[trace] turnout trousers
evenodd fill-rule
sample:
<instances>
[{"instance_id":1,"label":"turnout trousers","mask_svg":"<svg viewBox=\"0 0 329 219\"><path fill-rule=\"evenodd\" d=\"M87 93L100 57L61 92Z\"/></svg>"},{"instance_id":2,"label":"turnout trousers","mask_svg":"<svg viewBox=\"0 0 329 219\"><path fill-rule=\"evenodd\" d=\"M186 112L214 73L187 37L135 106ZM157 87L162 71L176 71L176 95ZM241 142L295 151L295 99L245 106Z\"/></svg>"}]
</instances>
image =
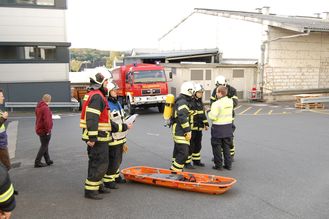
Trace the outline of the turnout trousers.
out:
<instances>
[{"instance_id":1,"label":"turnout trousers","mask_svg":"<svg viewBox=\"0 0 329 219\"><path fill-rule=\"evenodd\" d=\"M113 146L108 146L109 150L108 154L109 160L109 161L106 174L104 176L103 181L105 184L106 186L106 183L114 182L116 178L118 178L120 174L120 169L119 169L122 162L123 152L123 145L126 143L124 143Z\"/></svg>"},{"instance_id":2,"label":"turnout trousers","mask_svg":"<svg viewBox=\"0 0 329 219\"><path fill-rule=\"evenodd\" d=\"M201 155L202 141L202 131L194 130L192 132L192 136L190 144L191 144L191 149L190 149L193 162L194 161L201 161Z\"/></svg>"},{"instance_id":3,"label":"turnout trousers","mask_svg":"<svg viewBox=\"0 0 329 219\"><path fill-rule=\"evenodd\" d=\"M222 167L223 165L222 151L223 151L224 159L224 165L228 167L231 167L232 161L230 153L230 147L232 143L232 139L231 137L223 138L217 138L211 137L211 142L214 158L214 162L216 167Z\"/></svg>"},{"instance_id":4,"label":"turnout trousers","mask_svg":"<svg viewBox=\"0 0 329 219\"><path fill-rule=\"evenodd\" d=\"M187 159L188 159L189 153L189 149L190 145L186 144L179 143L175 142L174 144L174 148L173 155L172 165L170 169L174 171L181 172L183 169Z\"/></svg>"},{"instance_id":5,"label":"turnout trousers","mask_svg":"<svg viewBox=\"0 0 329 219\"><path fill-rule=\"evenodd\" d=\"M108 150L108 143L107 141L101 142L103 141L97 141L93 147L87 147L88 156L89 160L88 165L88 176L85 183L85 191L98 191L100 186L102 183L102 179L104 176L107 170L109 161Z\"/></svg>"}]
</instances>

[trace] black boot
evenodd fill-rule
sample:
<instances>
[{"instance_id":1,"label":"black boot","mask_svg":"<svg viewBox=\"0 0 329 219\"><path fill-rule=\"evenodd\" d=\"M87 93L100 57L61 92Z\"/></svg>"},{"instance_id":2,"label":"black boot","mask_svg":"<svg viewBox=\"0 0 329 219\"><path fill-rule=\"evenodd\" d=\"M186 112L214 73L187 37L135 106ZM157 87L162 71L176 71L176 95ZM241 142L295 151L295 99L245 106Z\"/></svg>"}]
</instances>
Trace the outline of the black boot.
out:
<instances>
[{"instance_id":1,"label":"black boot","mask_svg":"<svg viewBox=\"0 0 329 219\"><path fill-rule=\"evenodd\" d=\"M47 165L47 164L40 162L36 162L34 166L36 168L46 167Z\"/></svg>"},{"instance_id":2,"label":"black boot","mask_svg":"<svg viewBox=\"0 0 329 219\"><path fill-rule=\"evenodd\" d=\"M105 187L103 184L101 186L100 184L99 191L100 194L105 194L110 193L110 189Z\"/></svg>"},{"instance_id":3,"label":"black boot","mask_svg":"<svg viewBox=\"0 0 329 219\"><path fill-rule=\"evenodd\" d=\"M195 169L195 167L190 163L186 164L185 164L184 168L189 169Z\"/></svg>"},{"instance_id":4,"label":"black boot","mask_svg":"<svg viewBox=\"0 0 329 219\"><path fill-rule=\"evenodd\" d=\"M116 182L114 181L112 182L104 182L104 186L107 188L112 189L119 189L119 187L118 187Z\"/></svg>"},{"instance_id":5,"label":"black boot","mask_svg":"<svg viewBox=\"0 0 329 219\"><path fill-rule=\"evenodd\" d=\"M193 165L196 166L204 167L206 165L199 160L195 160L197 161L193 161Z\"/></svg>"},{"instance_id":6,"label":"black boot","mask_svg":"<svg viewBox=\"0 0 329 219\"><path fill-rule=\"evenodd\" d=\"M97 190L93 191L94 190L85 190L85 196L84 194L85 198L89 199L98 200L100 200L104 198L99 194Z\"/></svg>"},{"instance_id":7,"label":"black boot","mask_svg":"<svg viewBox=\"0 0 329 219\"><path fill-rule=\"evenodd\" d=\"M47 162L46 160L46 164L49 166L53 164L54 162L52 160L48 160Z\"/></svg>"},{"instance_id":8,"label":"black boot","mask_svg":"<svg viewBox=\"0 0 329 219\"><path fill-rule=\"evenodd\" d=\"M119 177L118 176L115 180L116 183L122 184L127 182L120 174Z\"/></svg>"}]
</instances>

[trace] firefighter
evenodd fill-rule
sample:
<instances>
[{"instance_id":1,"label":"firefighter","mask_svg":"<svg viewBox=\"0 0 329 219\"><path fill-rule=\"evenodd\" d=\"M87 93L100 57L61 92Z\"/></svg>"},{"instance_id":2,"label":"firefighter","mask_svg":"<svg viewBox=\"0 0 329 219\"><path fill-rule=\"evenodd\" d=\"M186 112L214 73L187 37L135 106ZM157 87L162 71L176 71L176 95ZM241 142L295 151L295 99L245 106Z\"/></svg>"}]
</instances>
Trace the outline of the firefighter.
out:
<instances>
[{"instance_id":1,"label":"firefighter","mask_svg":"<svg viewBox=\"0 0 329 219\"><path fill-rule=\"evenodd\" d=\"M98 193L110 193L109 189L105 188L101 180L107 171L109 159L108 156L108 143L110 140L110 131L117 131L121 128L121 130L126 130L127 126L120 126L120 127L109 119L107 98L106 99L108 81L101 73L97 73L90 78L90 87L88 88L89 92L84 96L80 122L80 126L82 129L82 139L86 142L89 161L88 164L88 176L85 182L85 198L98 200L103 198Z\"/></svg>"},{"instance_id":2,"label":"firefighter","mask_svg":"<svg viewBox=\"0 0 329 219\"><path fill-rule=\"evenodd\" d=\"M211 129L211 143L213 151L215 166L214 164L213 169L219 170L223 167L228 170L231 170L231 166L232 162L230 152L230 146L232 145L233 129L232 123L233 119L233 102L232 98L227 98L227 88L224 86L218 86L217 91L217 100L212 104L211 109L208 115L211 120L213 121ZM222 154L224 155L224 161L223 163Z\"/></svg>"},{"instance_id":3,"label":"firefighter","mask_svg":"<svg viewBox=\"0 0 329 219\"><path fill-rule=\"evenodd\" d=\"M111 132L111 136L112 138L109 143L109 163L108 168L103 180L105 187L112 189L118 189L117 183L124 183L127 181L121 177L120 172L120 166L122 162L122 157L123 153L128 151L128 147L126 143L126 139L127 131L120 131L118 132ZM124 120L125 116L125 112L118 100L117 93L118 86L113 82L109 82L107 87L109 92L108 101L110 112L109 110L110 120L122 126L125 126ZM131 128L132 125L130 124L128 128Z\"/></svg>"},{"instance_id":4,"label":"firefighter","mask_svg":"<svg viewBox=\"0 0 329 219\"><path fill-rule=\"evenodd\" d=\"M216 90L218 86L223 86L227 87L227 97L232 99L233 101L233 120L232 124L233 128L233 132L235 131L236 127L234 124L234 119L235 115L234 108L236 108L238 105L238 101L237 92L235 88L227 84L227 81L225 77L221 75L220 75L215 78L216 86L217 87L213 90L212 95L210 99L210 107L214 101L215 102L218 99L216 95ZM233 141L233 137L232 136L232 141L233 143L231 145L230 152L232 160L233 161L234 161L235 151L235 146Z\"/></svg>"},{"instance_id":5,"label":"firefighter","mask_svg":"<svg viewBox=\"0 0 329 219\"><path fill-rule=\"evenodd\" d=\"M175 100L174 109L172 120L172 130L174 142L174 149L173 154L172 165L170 169L175 172L181 172L183 169L187 159L188 159L189 149L191 136L190 119L190 115L192 112L190 109L190 104L192 100L192 96L194 92L194 86L193 82L189 81L188 82L184 82L181 86L180 96Z\"/></svg>"},{"instance_id":6,"label":"firefighter","mask_svg":"<svg viewBox=\"0 0 329 219\"><path fill-rule=\"evenodd\" d=\"M0 161L0 218L3 219L1 218L9 219L11 215L11 211L12 212L16 206L16 204L14 194L14 189L9 177L9 175L7 171L7 167L5 167Z\"/></svg>"},{"instance_id":7,"label":"firefighter","mask_svg":"<svg viewBox=\"0 0 329 219\"><path fill-rule=\"evenodd\" d=\"M201 162L201 158L202 138L202 130L208 130L209 124L207 119L206 114L202 100L202 98L204 90L203 86L200 84L195 84L195 92L193 96L192 106L193 114L191 117L191 123L192 137L190 143L190 151L188 159L189 163L190 163L192 159L194 167L195 166L201 166L201 167L205 166L205 164ZM189 165L185 165L188 166L193 166L190 164Z\"/></svg>"}]
</instances>

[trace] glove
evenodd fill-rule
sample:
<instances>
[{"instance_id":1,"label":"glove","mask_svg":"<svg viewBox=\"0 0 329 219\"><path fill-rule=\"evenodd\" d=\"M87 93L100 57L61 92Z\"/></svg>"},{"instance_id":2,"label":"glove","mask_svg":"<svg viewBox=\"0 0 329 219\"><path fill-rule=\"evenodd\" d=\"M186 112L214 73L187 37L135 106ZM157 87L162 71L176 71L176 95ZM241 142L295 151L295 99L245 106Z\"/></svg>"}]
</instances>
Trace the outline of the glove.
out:
<instances>
[{"instance_id":1,"label":"glove","mask_svg":"<svg viewBox=\"0 0 329 219\"><path fill-rule=\"evenodd\" d=\"M185 139L188 141L190 141L192 136L191 137L191 132L187 132L186 134L185 132Z\"/></svg>"},{"instance_id":2,"label":"glove","mask_svg":"<svg viewBox=\"0 0 329 219\"><path fill-rule=\"evenodd\" d=\"M129 145L125 144L123 146L123 152L126 153L128 152L128 146Z\"/></svg>"}]
</instances>

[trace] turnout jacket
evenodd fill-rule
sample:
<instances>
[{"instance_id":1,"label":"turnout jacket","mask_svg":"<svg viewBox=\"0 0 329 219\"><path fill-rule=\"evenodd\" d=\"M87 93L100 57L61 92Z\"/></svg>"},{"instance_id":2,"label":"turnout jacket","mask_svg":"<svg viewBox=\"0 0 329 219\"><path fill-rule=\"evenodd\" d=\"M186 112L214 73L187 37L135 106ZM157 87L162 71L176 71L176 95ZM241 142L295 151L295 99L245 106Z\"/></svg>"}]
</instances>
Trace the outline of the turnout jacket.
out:
<instances>
[{"instance_id":1,"label":"turnout jacket","mask_svg":"<svg viewBox=\"0 0 329 219\"><path fill-rule=\"evenodd\" d=\"M191 110L193 110L193 115L191 115L191 130L196 130L200 131L204 129L205 125L209 127L208 119L207 121L206 113L204 109L204 105L201 98L194 98L192 99Z\"/></svg>"},{"instance_id":2,"label":"turnout jacket","mask_svg":"<svg viewBox=\"0 0 329 219\"><path fill-rule=\"evenodd\" d=\"M2 149L6 149L8 144L8 137L6 132L5 123L6 119L2 117L2 113L0 110L0 148Z\"/></svg>"},{"instance_id":3,"label":"turnout jacket","mask_svg":"<svg viewBox=\"0 0 329 219\"><path fill-rule=\"evenodd\" d=\"M190 142L185 139L185 134L191 131L190 121L190 117L192 114L191 106L192 98L186 95L182 94L181 93L175 101L172 123L172 130L174 141L177 143L186 144L190 144L188 143Z\"/></svg>"},{"instance_id":4,"label":"turnout jacket","mask_svg":"<svg viewBox=\"0 0 329 219\"><path fill-rule=\"evenodd\" d=\"M111 137L110 136L110 131L116 132L120 130L126 130L128 125L123 124L119 125L109 119L109 113L108 104L106 99L103 93L99 90L92 90L85 95L83 104L82 109L80 121L80 126L82 129L82 139L85 141L90 141L94 142L99 141L110 141Z\"/></svg>"},{"instance_id":5,"label":"turnout jacket","mask_svg":"<svg viewBox=\"0 0 329 219\"><path fill-rule=\"evenodd\" d=\"M0 162L0 210L5 212L9 212L13 210L16 206L16 204L14 194L14 189L9 177L6 167Z\"/></svg>"},{"instance_id":6,"label":"turnout jacket","mask_svg":"<svg viewBox=\"0 0 329 219\"><path fill-rule=\"evenodd\" d=\"M111 132L112 139L111 140L109 143L110 146L114 146L122 144L126 142L127 128L124 127L127 126L124 122L125 114L125 112L120 103L120 102L117 101L117 98L110 97L108 101L110 111L109 112L110 117L111 121L112 121L118 124L118 125L122 125L122 130L118 130L118 132Z\"/></svg>"}]
</instances>

